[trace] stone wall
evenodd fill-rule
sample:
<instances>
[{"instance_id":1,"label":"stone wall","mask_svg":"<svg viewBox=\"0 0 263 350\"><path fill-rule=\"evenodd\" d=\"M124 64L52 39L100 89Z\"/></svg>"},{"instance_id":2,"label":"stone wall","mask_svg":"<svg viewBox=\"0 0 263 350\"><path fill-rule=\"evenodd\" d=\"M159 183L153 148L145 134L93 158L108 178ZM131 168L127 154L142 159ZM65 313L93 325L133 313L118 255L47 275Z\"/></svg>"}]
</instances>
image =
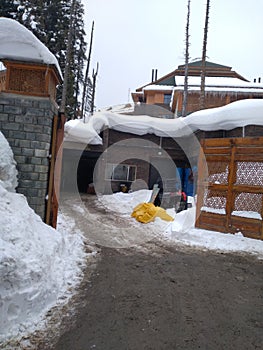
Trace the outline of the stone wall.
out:
<instances>
[{"instance_id":1,"label":"stone wall","mask_svg":"<svg viewBox=\"0 0 263 350\"><path fill-rule=\"evenodd\" d=\"M52 131L53 116L57 113L56 107L49 98L39 97L31 97L6 93L0 93L0 129L8 141L13 151L15 159L17 163L18 174L18 183L17 192L24 194L27 198L29 204L44 221L45 217L46 199L48 188L49 159Z\"/></svg>"}]
</instances>

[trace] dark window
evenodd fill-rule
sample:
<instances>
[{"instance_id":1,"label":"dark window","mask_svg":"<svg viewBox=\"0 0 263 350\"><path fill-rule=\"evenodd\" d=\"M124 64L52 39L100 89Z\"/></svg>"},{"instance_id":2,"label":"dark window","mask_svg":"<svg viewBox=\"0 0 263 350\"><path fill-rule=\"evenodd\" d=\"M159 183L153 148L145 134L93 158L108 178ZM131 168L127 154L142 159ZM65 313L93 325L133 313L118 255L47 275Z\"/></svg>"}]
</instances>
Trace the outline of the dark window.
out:
<instances>
[{"instance_id":1,"label":"dark window","mask_svg":"<svg viewBox=\"0 0 263 350\"><path fill-rule=\"evenodd\" d=\"M170 104L172 95L170 94L164 94L164 104L168 104L169 105Z\"/></svg>"}]
</instances>

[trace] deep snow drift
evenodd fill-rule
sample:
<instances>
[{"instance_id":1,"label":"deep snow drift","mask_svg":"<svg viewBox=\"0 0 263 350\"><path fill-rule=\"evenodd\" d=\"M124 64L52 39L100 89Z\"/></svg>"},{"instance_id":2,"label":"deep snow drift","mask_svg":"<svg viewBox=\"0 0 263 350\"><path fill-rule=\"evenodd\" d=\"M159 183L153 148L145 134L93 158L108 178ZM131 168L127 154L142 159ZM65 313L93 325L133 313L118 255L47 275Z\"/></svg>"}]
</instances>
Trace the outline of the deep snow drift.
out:
<instances>
[{"instance_id":1,"label":"deep snow drift","mask_svg":"<svg viewBox=\"0 0 263 350\"><path fill-rule=\"evenodd\" d=\"M0 131L0 206L1 210L0 221L0 313L0 341L16 335L34 330L46 311L57 303L60 297L71 296L67 289L74 286L79 280L81 272L81 267L84 263L85 255L82 236L78 231L72 236L62 224L59 232L43 223L39 216L28 206L26 199L23 195L14 192L17 181L17 173L11 149Z\"/></svg>"}]
</instances>

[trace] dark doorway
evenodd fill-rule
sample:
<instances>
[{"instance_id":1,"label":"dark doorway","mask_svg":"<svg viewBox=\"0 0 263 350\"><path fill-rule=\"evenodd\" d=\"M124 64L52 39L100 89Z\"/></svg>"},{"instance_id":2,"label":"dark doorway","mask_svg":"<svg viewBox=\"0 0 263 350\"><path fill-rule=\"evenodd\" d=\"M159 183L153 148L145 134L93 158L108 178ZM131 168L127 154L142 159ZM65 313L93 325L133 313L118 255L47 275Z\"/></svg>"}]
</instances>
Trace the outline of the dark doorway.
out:
<instances>
[{"instance_id":1,"label":"dark doorway","mask_svg":"<svg viewBox=\"0 0 263 350\"><path fill-rule=\"evenodd\" d=\"M93 175L95 166L98 159L101 153L99 152L84 151L79 162L78 169L77 178L78 188L79 192L83 193L87 193L87 191L89 184L93 183Z\"/></svg>"}]
</instances>

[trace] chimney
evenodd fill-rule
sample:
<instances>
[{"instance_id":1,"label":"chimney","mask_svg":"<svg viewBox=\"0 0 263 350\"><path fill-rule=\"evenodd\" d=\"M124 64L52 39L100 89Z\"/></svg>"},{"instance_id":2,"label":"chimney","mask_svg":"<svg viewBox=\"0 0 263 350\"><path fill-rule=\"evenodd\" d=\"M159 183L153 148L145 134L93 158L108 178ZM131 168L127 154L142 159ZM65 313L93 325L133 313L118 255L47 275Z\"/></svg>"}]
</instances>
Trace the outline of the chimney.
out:
<instances>
[{"instance_id":1,"label":"chimney","mask_svg":"<svg viewBox=\"0 0 263 350\"><path fill-rule=\"evenodd\" d=\"M155 82L157 79L157 74L158 70L156 68L155 70Z\"/></svg>"},{"instance_id":2,"label":"chimney","mask_svg":"<svg viewBox=\"0 0 263 350\"><path fill-rule=\"evenodd\" d=\"M256 83L256 78L254 78L254 83Z\"/></svg>"},{"instance_id":3,"label":"chimney","mask_svg":"<svg viewBox=\"0 0 263 350\"><path fill-rule=\"evenodd\" d=\"M258 83L261 83L261 77L258 78Z\"/></svg>"},{"instance_id":4,"label":"chimney","mask_svg":"<svg viewBox=\"0 0 263 350\"><path fill-rule=\"evenodd\" d=\"M152 80L151 80L153 83L154 79L154 69L152 69Z\"/></svg>"}]
</instances>

